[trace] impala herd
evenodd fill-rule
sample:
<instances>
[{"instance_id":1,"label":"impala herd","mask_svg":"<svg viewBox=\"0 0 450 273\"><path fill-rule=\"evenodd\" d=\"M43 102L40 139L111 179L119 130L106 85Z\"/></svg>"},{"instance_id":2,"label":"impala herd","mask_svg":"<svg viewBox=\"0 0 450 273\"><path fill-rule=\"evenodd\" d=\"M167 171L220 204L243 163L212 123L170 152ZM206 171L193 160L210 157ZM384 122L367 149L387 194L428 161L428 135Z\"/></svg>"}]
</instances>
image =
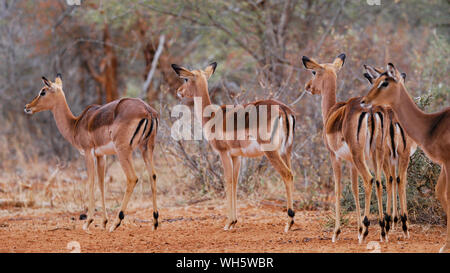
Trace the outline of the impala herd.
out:
<instances>
[{"instance_id":1,"label":"impala herd","mask_svg":"<svg viewBox=\"0 0 450 273\"><path fill-rule=\"evenodd\" d=\"M364 65L364 77L370 82L370 90L366 96L351 98L345 102L336 102L337 76L345 63L346 55L341 53L332 63L320 63L303 55L302 61L305 68L312 71L313 77L305 84L305 91L315 95L320 95L324 130L323 134L324 144L329 150L335 182L335 225L332 241L336 241L341 233L340 220L340 209L342 162L347 161L350 167L352 190L356 205L357 228L359 244L368 236L371 193L374 185L377 198L380 241L388 241L389 231L400 221L404 236L409 239L407 203L406 199L407 169L410 157L419 145L428 157L441 166L441 171L436 188L436 194L446 212L450 214L450 106L437 113L427 114L419 109L409 95L405 86L406 74L400 73L391 62L384 70ZM156 175L153 163L153 154L159 121L158 113L143 100L131 98L122 98L101 106L97 105L88 106L78 117L73 115L66 101L61 76L59 73L53 83L42 76L44 85L35 98L24 109L27 114L50 110L63 137L85 156L89 186L89 198L88 215L82 229L87 230L94 219L94 181L97 174L102 198L103 217L102 225L105 229L108 221L105 204L104 185L106 155L116 155L127 179L126 189L119 212L109 230L114 231L121 224L131 195L138 180L132 162L132 155L136 147L140 150L151 181L153 208L153 230L158 228L158 212L156 198ZM295 214L292 195L294 190L291 157L296 119L294 110L282 102L272 99L255 101L239 106L243 108L254 107L256 111L258 134L253 134L246 116L245 126L240 128L235 123L233 118L236 113L227 111L224 104L208 117L203 112L212 104L208 92L208 80L214 73L217 65L214 61L203 70L192 70L173 64L172 69L185 82L176 90L179 98L194 98L194 110L196 118L205 126L219 116L224 116L221 127L215 127L215 132L228 133L222 129L232 125L232 135L244 134L246 139L208 139L211 146L220 156L224 171L228 215L224 230L235 228L237 221L237 186L241 161L241 157L266 157L282 178L286 188L287 214L286 233L293 226ZM261 120L265 121L272 138L277 135L280 139L272 149L267 150L262 147L273 139L267 140L260 135ZM364 215L361 216L359 200L358 173L363 181L365 198ZM450 252L450 217L447 217L447 239L440 252ZM383 198L382 171L386 179L387 205L383 214ZM277 110L275 115L260 114L260 109L274 106ZM397 208L397 194L400 202L400 215Z\"/></svg>"}]
</instances>

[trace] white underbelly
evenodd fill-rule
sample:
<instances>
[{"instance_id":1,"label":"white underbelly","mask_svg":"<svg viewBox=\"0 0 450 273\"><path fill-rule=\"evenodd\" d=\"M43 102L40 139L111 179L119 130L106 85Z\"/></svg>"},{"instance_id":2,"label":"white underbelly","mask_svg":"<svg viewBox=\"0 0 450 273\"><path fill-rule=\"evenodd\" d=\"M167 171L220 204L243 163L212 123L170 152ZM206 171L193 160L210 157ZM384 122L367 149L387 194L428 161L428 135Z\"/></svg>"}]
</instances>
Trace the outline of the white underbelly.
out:
<instances>
[{"instance_id":1,"label":"white underbelly","mask_svg":"<svg viewBox=\"0 0 450 273\"><path fill-rule=\"evenodd\" d=\"M256 141L251 141L250 145L246 146L247 147L235 148L231 148L230 155L233 156L255 157L258 157L263 155L263 152L260 144Z\"/></svg>"},{"instance_id":2,"label":"white underbelly","mask_svg":"<svg viewBox=\"0 0 450 273\"><path fill-rule=\"evenodd\" d=\"M94 153L96 156L107 155L115 154L115 147L113 142L111 141L105 145L99 146L94 149Z\"/></svg>"}]
</instances>

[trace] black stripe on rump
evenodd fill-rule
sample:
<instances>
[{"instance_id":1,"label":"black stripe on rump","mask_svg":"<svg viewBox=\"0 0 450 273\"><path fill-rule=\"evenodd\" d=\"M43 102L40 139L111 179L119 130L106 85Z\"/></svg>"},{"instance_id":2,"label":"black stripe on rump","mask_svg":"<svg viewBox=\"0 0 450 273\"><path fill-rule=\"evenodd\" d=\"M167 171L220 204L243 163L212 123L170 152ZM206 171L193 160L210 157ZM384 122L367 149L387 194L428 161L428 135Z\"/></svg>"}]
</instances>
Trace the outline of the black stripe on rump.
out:
<instances>
[{"instance_id":1,"label":"black stripe on rump","mask_svg":"<svg viewBox=\"0 0 450 273\"><path fill-rule=\"evenodd\" d=\"M286 120L287 135L285 140L285 144L284 144L285 146L289 138L290 130L289 123L289 119L285 109L282 107L281 107L284 113Z\"/></svg>"},{"instance_id":2,"label":"black stripe on rump","mask_svg":"<svg viewBox=\"0 0 450 273\"><path fill-rule=\"evenodd\" d=\"M151 122L151 123L149 131L145 137L145 139L147 139L153 130L154 122L152 117ZM158 123L157 119L156 120Z\"/></svg>"},{"instance_id":3,"label":"black stripe on rump","mask_svg":"<svg viewBox=\"0 0 450 273\"><path fill-rule=\"evenodd\" d=\"M393 153L393 157L395 158L397 157L396 152L395 145L394 134L395 136L394 127L391 121L390 126L390 132L391 144Z\"/></svg>"},{"instance_id":4,"label":"black stripe on rump","mask_svg":"<svg viewBox=\"0 0 450 273\"><path fill-rule=\"evenodd\" d=\"M368 112L362 112L360 116L358 122L357 135L357 139L359 142L359 133L361 128L362 122L362 121L367 113Z\"/></svg>"},{"instance_id":5,"label":"black stripe on rump","mask_svg":"<svg viewBox=\"0 0 450 273\"><path fill-rule=\"evenodd\" d=\"M371 113L371 121L372 125L371 130L370 142L370 146L371 146L373 139L375 126L374 115L375 114Z\"/></svg>"},{"instance_id":6,"label":"black stripe on rump","mask_svg":"<svg viewBox=\"0 0 450 273\"><path fill-rule=\"evenodd\" d=\"M403 129L399 123L397 122L396 124L399 126L403 142L404 147L404 151L406 148L406 140L405 135Z\"/></svg>"},{"instance_id":7,"label":"black stripe on rump","mask_svg":"<svg viewBox=\"0 0 450 273\"><path fill-rule=\"evenodd\" d=\"M132 145L132 143L136 135L140 129L140 127L141 127L143 123L146 119L144 118L145 119L141 119L138 125L136 130L133 135L130 141L130 145Z\"/></svg>"}]
</instances>

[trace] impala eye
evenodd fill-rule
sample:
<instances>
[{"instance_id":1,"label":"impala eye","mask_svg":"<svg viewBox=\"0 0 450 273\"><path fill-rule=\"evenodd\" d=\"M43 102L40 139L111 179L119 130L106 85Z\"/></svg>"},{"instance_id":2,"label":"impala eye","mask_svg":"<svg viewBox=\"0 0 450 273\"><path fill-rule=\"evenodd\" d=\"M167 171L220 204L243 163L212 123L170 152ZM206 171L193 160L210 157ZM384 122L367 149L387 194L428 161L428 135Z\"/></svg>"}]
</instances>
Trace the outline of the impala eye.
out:
<instances>
[{"instance_id":1,"label":"impala eye","mask_svg":"<svg viewBox=\"0 0 450 273\"><path fill-rule=\"evenodd\" d=\"M378 88L385 87L386 87L390 84L389 83L388 81L384 81L380 83Z\"/></svg>"},{"instance_id":2,"label":"impala eye","mask_svg":"<svg viewBox=\"0 0 450 273\"><path fill-rule=\"evenodd\" d=\"M40 96L45 96L46 94L46 92L45 91L41 91Z\"/></svg>"},{"instance_id":3,"label":"impala eye","mask_svg":"<svg viewBox=\"0 0 450 273\"><path fill-rule=\"evenodd\" d=\"M183 80L186 82L188 82L188 79L186 78Z\"/></svg>"},{"instance_id":4,"label":"impala eye","mask_svg":"<svg viewBox=\"0 0 450 273\"><path fill-rule=\"evenodd\" d=\"M312 71L312 74L315 75L316 75L316 71Z\"/></svg>"}]
</instances>

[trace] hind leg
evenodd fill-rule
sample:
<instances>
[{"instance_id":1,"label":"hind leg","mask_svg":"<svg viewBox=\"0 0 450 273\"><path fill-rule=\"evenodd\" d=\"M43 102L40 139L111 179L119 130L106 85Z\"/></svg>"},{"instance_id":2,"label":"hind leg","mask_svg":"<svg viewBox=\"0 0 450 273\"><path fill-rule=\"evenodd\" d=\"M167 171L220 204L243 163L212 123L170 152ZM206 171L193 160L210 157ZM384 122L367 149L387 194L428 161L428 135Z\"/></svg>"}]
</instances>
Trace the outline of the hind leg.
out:
<instances>
[{"instance_id":1,"label":"hind leg","mask_svg":"<svg viewBox=\"0 0 450 273\"><path fill-rule=\"evenodd\" d=\"M126 189L118 215L112 226L110 228L110 232L114 231L118 227L119 227L121 223L124 218L124 214L128 204L129 200L134 189L138 181L132 162L132 154L130 150L125 151L119 151L117 154L120 164L126 176L127 180Z\"/></svg>"},{"instance_id":2,"label":"hind leg","mask_svg":"<svg viewBox=\"0 0 450 273\"><path fill-rule=\"evenodd\" d=\"M153 145L150 145L150 147L141 150L144 161L148 174L150 182L152 192L153 214L153 230L157 229L159 225L158 220L159 214L157 204L157 200L156 196L157 192L156 183L157 176L153 164Z\"/></svg>"},{"instance_id":3,"label":"hind leg","mask_svg":"<svg viewBox=\"0 0 450 273\"><path fill-rule=\"evenodd\" d=\"M232 205L232 220L233 218L232 224L230 227L231 230L234 227L237 222L237 186L239 178L240 167L241 163L241 157L232 157L233 169L232 193L232 200L233 198Z\"/></svg>"},{"instance_id":4,"label":"hind leg","mask_svg":"<svg viewBox=\"0 0 450 273\"><path fill-rule=\"evenodd\" d=\"M358 172L357 169L353 166L352 165L351 172L351 176L352 192L355 200L356 212L357 221L358 227L358 238L359 240L362 236L363 226L362 228L361 217L360 207L359 194L358 176Z\"/></svg>"},{"instance_id":5,"label":"hind leg","mask_svg":"<svg viewBox=\"0 0 450 273\"><path fill-rule=\"evenodd\" d=\"M358 150L352 150L353 161L354 165L357 169L363 179L364 184L365 198L364 217L362 223L363 228L362 235L359 239L359 243L363 242L367 236L369 232L370 220L369 222L370 209L370 205L372 190L373 180L372 176L369 171L365 161L364 156L361 149L358 153Z\"/></svg>"},{"instance_id":6,"label":"hind leg","mask_svg":"<svg viewBox=\"0 0 450 273\"><path fill-rule=\"evenodd\" d=\"M406 197L407 175L407 168L410 160L409 158L409 154L405 154L407 155L401 157L399 160L399 164L398 171L399 175L397 179L398 185L398 191L400 203L401 212L400 217L402 224L402 228L405 238L409 238L408 221L407 201Z\"/></svg>"},{"instance_id":7,"label":"hind leg","mask_svg":"<svg viewBox=\"0 0 450 273\"><path fill-rule=\"evenodd\" d=\"M287 206L288 220L284 230L285 232L289 231L294 223L294 218L295 214L293 206L293 200L292 196L293 190L293 175L291 170L286 164L277 151L266 151L265 154L275 169L281 176L284 182L286 190L287 200Z\"/></svg>"},{"instance_id":8,"label":"hind leg","mask_svg":"<svg viewBox=\"0 0 450 273\"><path fill-rule=\"evenodd\" d=\"M382 155L384 155L384 152L381 148L380 150L377 146L373 160L373 164L375 168L375 187L377 200L378 210L378 219L380 227L380 240L381 242L386 241L388 240L385 229L386 225L386 223L383 214L383 200L382 202L383 194L383 188L381 182L381 175L382 159Z\"/></svg>"}]
</instances>

